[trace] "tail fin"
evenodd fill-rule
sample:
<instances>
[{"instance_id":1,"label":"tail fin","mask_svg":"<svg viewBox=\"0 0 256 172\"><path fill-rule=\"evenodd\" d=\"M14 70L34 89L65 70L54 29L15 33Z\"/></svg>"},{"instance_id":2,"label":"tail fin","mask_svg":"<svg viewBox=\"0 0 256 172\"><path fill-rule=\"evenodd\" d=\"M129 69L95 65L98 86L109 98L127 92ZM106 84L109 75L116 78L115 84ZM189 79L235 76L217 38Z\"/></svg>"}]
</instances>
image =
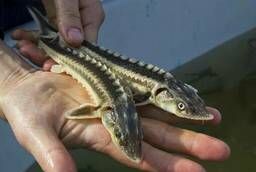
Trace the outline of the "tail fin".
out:
<instances>
[{"instance_id":1,"label":"tail fin","mask_svg":"<svg viewBox=\"0 0 256 172\"><path fill-rule=\"evenodd\" d=\"M51 32L52 34L52 32L56 33L57 31L54 27L50 25L46 18L42 15L40 11L33 7L29 6L27 6L27 8L32 17L39 27L41 33L39 34L44 35L50 35Z\"/></svg>"}]
</instances>

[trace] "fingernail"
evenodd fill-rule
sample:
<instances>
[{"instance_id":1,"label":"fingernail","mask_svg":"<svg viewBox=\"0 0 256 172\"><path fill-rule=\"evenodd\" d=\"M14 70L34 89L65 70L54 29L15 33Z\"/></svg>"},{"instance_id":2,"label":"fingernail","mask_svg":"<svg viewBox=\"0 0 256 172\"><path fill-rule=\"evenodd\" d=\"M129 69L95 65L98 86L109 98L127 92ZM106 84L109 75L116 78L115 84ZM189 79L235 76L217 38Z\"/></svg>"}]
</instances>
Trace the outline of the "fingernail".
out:
<instances>
[{"instance_id":1,"label":"fingernail","mask_svg":"<svg viewBox=\"0 0 256 172\"><path fill-rule=\"evenodd\" d=\"M68 36L69 40L73 41L71 42L76 42L77 44L77 42L81 43L83 40L83 36L80 29L76 28L70 28L68 31Z\"/></svg>"}]
</instances>

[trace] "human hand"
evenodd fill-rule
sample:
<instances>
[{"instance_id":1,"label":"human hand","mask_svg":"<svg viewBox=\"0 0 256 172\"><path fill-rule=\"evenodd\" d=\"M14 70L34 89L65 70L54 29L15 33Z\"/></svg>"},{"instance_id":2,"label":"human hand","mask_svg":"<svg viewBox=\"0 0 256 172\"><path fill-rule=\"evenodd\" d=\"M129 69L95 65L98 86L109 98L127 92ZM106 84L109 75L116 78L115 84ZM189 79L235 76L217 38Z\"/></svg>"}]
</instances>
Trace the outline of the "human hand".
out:
<instances>
[{"instance_id":1,"label":"human hand","mask_svg":"<svg viewBox=\"0 0 256 172\"><path fill-rule=\"evenodd\" d=\"M65 111L89 101L85 90L67 75L59 75L52 73L40 71L33 73L7 94L4 97L2 105L6 118L10 123L19 142L34 156L45 171L75 171L75 167L71 157L67 152L66 148L81 147L91 149L107 154L126 165L132 167L147 171L160 171L179 172L188 171L199 172L204 171L202 166L180 155L169 153L169 151L173 151L177 153L186 154L204 160L210 160L217 161L226 159L230 153L229 147L224 142L206 135L187 130L181 129L153 119L142 118L142 123L144 135L144 140L142 144L143 159L140 164L135 164L126 159L113 144L109 135L99 120L90 120L78 121L65 119L63 115ZM19 41L18 46L22 53L28 55L29 59L41 66L47 64L46 58L42 52L29 40L28 33L20 30L14 34L14 37L27 40ZM214 124L220 123L220 114L216 109L210 108L209 110L215 117ZM152 111L145 107L138 112L145 116ZM154 110L155 114L160 111Z\"/></svg>"},{"instance_id":2,"label":"human hand","mask_svg":"<svg viewBox=\"0 0 256 172\"><path fill-rule=\"evenodd\" d=\"M98 34L99 29L104 19L104 12L100 0L46 0L42 0L43 3L46 10L48 19L51 24L57 27L59 31L62 35L66 42L73 46L79 46L84 39L85 39L91 42L96 42Z\"/></svg>"}]
</instances>

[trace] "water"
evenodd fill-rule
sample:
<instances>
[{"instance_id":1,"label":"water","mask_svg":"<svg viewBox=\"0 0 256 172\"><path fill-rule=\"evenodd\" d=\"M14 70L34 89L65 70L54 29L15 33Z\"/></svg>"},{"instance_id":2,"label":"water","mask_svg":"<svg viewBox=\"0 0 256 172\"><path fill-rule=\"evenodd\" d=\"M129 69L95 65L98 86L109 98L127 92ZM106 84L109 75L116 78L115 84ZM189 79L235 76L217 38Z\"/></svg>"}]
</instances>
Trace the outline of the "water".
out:
<instances>
[{"instance_id":1,"label":"water","mask_svg":"<svg viewBox=\"0 0 256 172\"><path fill-rule=\"evenodd\" d=\"M239 172L244 171L251 172L256 171L256 167L254 164L256 161L256 77L256 41L250 41L256 37L256 29L253 29L219 46L188 63L177 68L173 72L177 77L191 84L197 88L202 96L208 104L219 109L223 115L223 121L219 126L213 127L184 125L184 127L203 132L223 140L231 147L231 157L227 160L223 162L203 162L196 160L204 165L208 172ZM137 171L123 166L109 158L100 154L87 151L74 151L74 155L79 171L93 172L114 171L134 172ZM38 165L34 164L27 172L40 171Z\"/></svg>"}]
</instances>

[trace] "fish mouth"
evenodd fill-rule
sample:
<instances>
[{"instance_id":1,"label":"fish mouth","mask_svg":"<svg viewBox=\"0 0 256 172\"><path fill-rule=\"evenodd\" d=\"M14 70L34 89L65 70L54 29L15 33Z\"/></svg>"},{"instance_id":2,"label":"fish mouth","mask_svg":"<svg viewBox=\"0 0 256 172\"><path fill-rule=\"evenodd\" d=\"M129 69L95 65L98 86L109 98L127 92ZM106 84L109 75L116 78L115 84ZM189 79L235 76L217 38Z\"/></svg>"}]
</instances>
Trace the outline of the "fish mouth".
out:
<instances>
[{"instance_id":1,"label":"fish mouth","mask_svg":"<svg viewBox=\"0 0 256 172\"><path fill-rule=\"evenodd\" d=\"M196 114L192 115L184 115L167 112L170 114L172 115L170 116L181 118L186 120L201 121L210 121L214 119L214 115L209 113L201 115Z\"/></svg>"},{"instance_id":2,"label":"fish mouth","mask_svg":"<svg viewBox=\"0 0 256 172\"><path fill-rule=\"evenodd\" d=\"M182 118L194 120L203 121L209 121L214 119L214 115L209 113L206 115L201 115L203 116L197 115L184 116L182 117L181 115Z\"/></svg>"}]
</instances>

